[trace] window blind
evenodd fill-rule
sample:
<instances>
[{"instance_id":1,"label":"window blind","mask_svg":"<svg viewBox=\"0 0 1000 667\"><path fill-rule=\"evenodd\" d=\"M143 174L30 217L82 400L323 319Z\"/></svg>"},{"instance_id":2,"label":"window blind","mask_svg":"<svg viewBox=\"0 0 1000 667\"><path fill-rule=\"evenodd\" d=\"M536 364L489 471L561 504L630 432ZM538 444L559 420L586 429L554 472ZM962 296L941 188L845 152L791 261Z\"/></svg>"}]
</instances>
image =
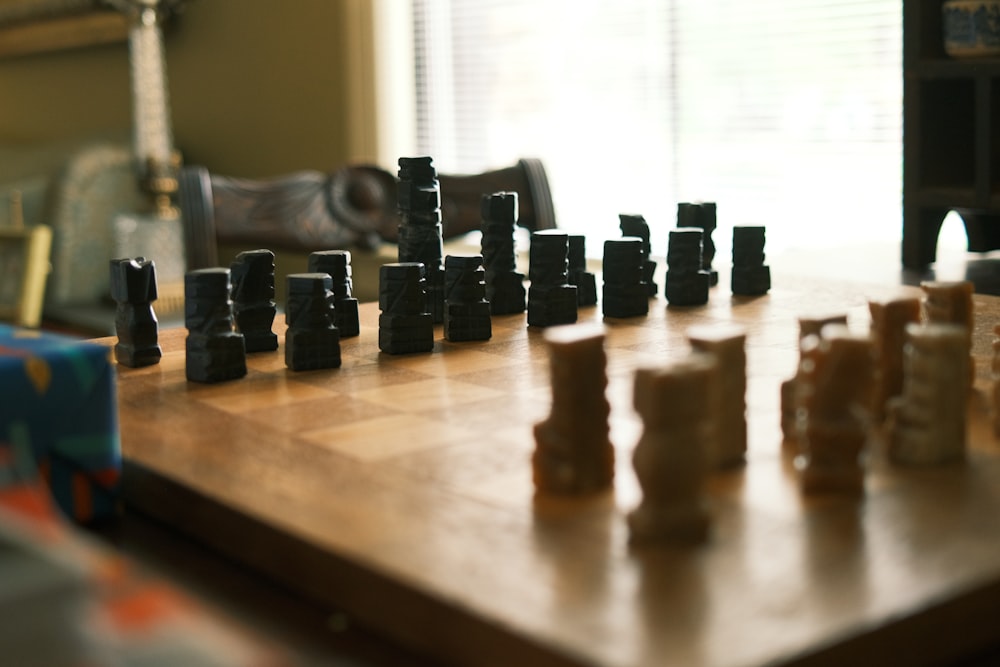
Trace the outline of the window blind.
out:
<instances>
[{"instance_id":1,"label":"window blind","mask_svg":"<svg viewBox=\"0 0 1000 667\"><path fill-rule=\"evenodd\" d=\"M901 220L901 5L895 0L635 0L414 0L418 150L433 156L440 172L472 172L508 165L520 157L540 157L548 169L560 227L589 236L588 253L599 256L601 240L618 236L618 212L642 213L652 227L654 254L665 254L666 231L674 226L677 201L717 201L719 208L719 250L727 247L726 232L735 224L767 224L769 248L822 243L847 235L898 240Z\"/></svg>"}]
</instances>

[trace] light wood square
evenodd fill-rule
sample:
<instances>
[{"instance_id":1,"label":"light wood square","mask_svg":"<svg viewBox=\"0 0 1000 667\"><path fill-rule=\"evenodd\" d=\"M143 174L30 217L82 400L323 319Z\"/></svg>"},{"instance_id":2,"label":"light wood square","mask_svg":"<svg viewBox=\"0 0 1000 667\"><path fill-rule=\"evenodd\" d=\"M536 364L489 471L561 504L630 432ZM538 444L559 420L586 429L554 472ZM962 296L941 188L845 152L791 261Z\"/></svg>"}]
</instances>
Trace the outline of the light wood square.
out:
<instances>
[{"instance_id":1,"label":"light wood square","mask_svg":"<svg viewBox=\"0 0 1000 667\"><path fill-rule=\"evenodd\" d=\"M475 402L492 398L500 398L505 396L505 392L497 389L456 381L442 382L437 378L388 386L354 393L353 396L376 404L389 406L396 409L416 413L426 410L432 410L444 405L452 405Z\"/></svg>"},{"instance_id":2,"label":"light wood square","mask_svg":"<svg viewBox=\"0 0 1000 667\"><path fill-rule=\"evenodd\" d=\"M277 406L285 406L315 399L334 399L338 394L334 391L296 381L285 376L285 372L279 372L272 375L263 375L256 378L250 377L230 383L221 383L199 397L200 402L233 414L239 414L266 409Z\"/></svg>"},{"instance_id":3,"label":"light wood square","mask_svg":"<svg viewBox=\"0 0 1000 667\"><path fill-rule=\"evenodd\" d=\"M452 423L442 423L414 414L395 414L382 417L357 421L339 426L302 433L302 439L338 452L363 462L373 462L426 449L445 446L468 440L476 436L470 428Z\"/></svg>"},{"instance_id":4,"label":"light wood square","mask_svg":"<svg viewBox=\"0 0 1000 667\"><path fill-rule=\"evenodd\" d=\"M451 343L444 341L437 341L437 345L444 346L438 351L437 347L433 353L394 356L384 354L380 356L379 363L384 367L393 367L416 371L439 378L450 377L460 373L476 371L484 371L508 365L511 360L483 351L477 350L476 347L486 348L489 342Z\"/></svg>"}]
</instances>

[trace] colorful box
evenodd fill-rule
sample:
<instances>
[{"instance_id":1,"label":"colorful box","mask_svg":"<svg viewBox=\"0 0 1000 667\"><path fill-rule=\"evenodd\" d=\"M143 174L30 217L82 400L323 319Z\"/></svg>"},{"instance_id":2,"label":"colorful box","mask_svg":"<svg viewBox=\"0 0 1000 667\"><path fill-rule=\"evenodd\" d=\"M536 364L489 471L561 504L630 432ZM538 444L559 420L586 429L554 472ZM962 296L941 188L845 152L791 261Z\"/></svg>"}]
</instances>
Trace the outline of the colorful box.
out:
<instances>
[{"instance_id":1,"label":"colorful box","mask_svg":"<svg viewBox=\"0 0 1000 667\"><path fill-rule=\"evenodd\" d=\"M111 516L117 509L116 493L121 467L114 371L107 347L63 336L26 329L0 325L0 486L42 475L59 507L68 515L82 523Z\"/></svg>"},{"instance_id":2,"label":"colorful box","mask_svg":"<svg viewBox=\"0 0 1000 667\"><path fill-rule=\"evenodd\" d=\"M0 661L4 665L55 665L81 667L85 665L141 665L145 667L286 667L291 664L283 651L252 637L249 630L208 609L169 582L152 577L117 552L68 525L38 480L30 483L17 483L0 488L0 619Z\"/></svg>"}]
</instances>

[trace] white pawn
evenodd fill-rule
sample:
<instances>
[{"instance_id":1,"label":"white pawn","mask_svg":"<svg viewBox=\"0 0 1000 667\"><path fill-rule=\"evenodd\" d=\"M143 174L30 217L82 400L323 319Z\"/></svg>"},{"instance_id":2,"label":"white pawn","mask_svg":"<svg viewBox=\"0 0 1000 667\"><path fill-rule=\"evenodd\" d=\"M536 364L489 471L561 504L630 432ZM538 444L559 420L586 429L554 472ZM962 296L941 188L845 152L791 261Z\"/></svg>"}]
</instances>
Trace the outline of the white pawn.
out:
<instances>
[{"instance_id":1,"label":"white pawn","mask_svg":"<svg viewBox=\"0 0 1000 667\"><path fill-rule=\"evenodd\" d=\"M713 444L714 427L709 415L710 406L715 405L715 377L717 362L712 355L694 354L665 368L637 370L634 383L634 407L643 419L644 430L633 452L633 464L643 495L640 505L627 516L631 541L636 542L657 541L699 543L708 538L710 519L702 489L707 469L706 457Z\"/></svg>"},{"instance_id":2,"label":"white pawn","mask_svg":"<svg viewBox=\"0 0 1000 667\"><path fill-rule=\"evenodd\" d=\"M921 305L924 324L954 324L964 328L966 351L969 357L969 368L968 381L970 388L974 380L975 361L971 354L972 336L975 321L974 302L974 284L970 281L923 281L920 286L924 293Z\"/></svg>"},{"instance_id":3,"label":"white pawn","mask_svg":"<svg viewBox=\"0 0 1000 667\"><path fill-rule=\"evenodd\" d=\"M867 443L870 429L870 412L874 373L873 345L869 337L851 333L845 325L833 324L823 328L818 336L809 336L802 344L802 360L799 371L798 422L800 454L795 463L801 472L801 486L805 493L861 494L864 489L864 470L861 464L861 456Z\"/></svg>"},{"instance_id":4,"label":"white pawn","mask_svg":"<svg viewBox=\"0 0 1000 667\"><path fill-rule=\"evenodd\" d=\"M966 446L966 412L970 370L966 327L952 324L910 325L906 329L907 341L904 354L904 383L902 395L890 403L889 456L894 462L915 465L942 464L964 458Z\"/></svg>"},{"instance_id":5,"label":"white pawn","mask_svg":"<svg viewBox=\"0 0 1000 667\"><path fill-rule=\"evenodd\" d=\"M710 470L737 466L744 463L747 445L746 393L747 385L746 333L742 328L733 326L705 325L693 327L686 332L692 348L696 351L713 355L718 361L716 368L717 396L719 402L713 415L716 425L715 446L709 454L707 463Z\"/></svg>"}]
</instances>

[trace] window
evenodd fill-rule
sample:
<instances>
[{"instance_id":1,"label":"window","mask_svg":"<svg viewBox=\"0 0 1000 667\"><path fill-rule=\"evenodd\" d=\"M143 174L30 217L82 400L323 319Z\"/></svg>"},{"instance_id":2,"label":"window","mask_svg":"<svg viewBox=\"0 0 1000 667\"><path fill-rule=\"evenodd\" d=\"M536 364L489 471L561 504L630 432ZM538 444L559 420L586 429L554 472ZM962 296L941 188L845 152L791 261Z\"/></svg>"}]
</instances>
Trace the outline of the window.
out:
<instances>
[{"instance_id":1,"label":"window","mask_svg":"<svg viewBox=\"0 0 1000 667\"><path fill-rule=\"evenodd\" d=\"M600 240L618 236L618 212L642 213L652 226L654 254L666 253L666 230L674 226L677 201L717 201L720 229L715 240L721 250L728 247L726 229L739 224L766 224L769 250L803 244L829 243L848 235L899 240L901 221L901 7L898 0L573 0L414 0L413 11L417 96L418 152L434 156L439 172L460 173L505 166L522 157L540 157L548 169L560 227L588 234L590 255L600 254Z\"/></svg>"}]
</instances>

